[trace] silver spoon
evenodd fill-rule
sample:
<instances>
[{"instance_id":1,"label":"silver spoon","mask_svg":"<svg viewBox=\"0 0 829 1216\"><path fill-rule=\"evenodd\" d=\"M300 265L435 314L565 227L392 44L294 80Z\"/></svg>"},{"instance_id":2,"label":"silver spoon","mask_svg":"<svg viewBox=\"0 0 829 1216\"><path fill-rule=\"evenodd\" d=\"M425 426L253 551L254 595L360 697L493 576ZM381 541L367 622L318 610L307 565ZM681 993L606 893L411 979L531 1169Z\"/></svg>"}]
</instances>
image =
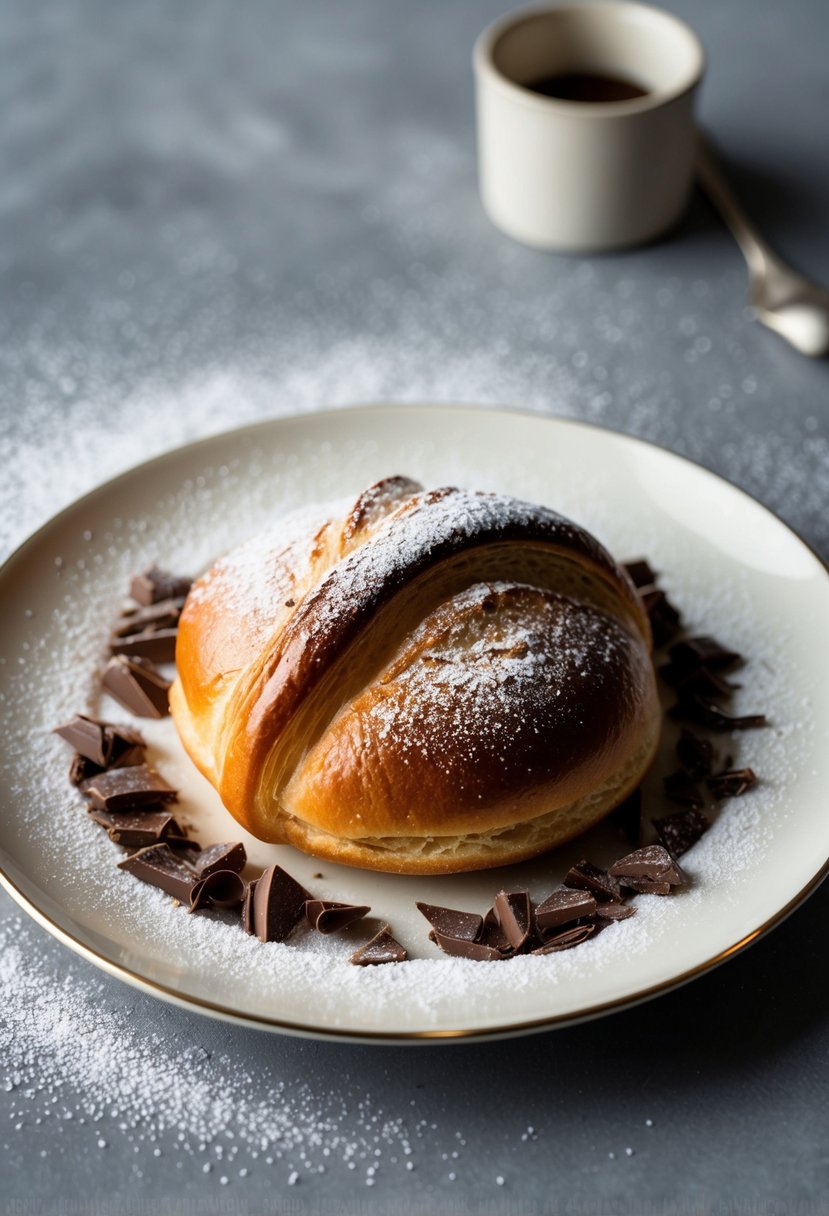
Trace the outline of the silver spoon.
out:
<instances>
[{"instance_id":1,"label":"silver spoon","mask_svg":"<svg viewBox=\"0 0 829 1216\"><path fill-rule=\"evenodd\" d=\"M732 232L743 254L749 269L749 303L760 321L787 340L803 354L814 357L829 354L829 292L796 272L772 251L749 219L723 175L709 144L700 136L696 163L698 179L708 197Z\"/></svg>"}]
</instances>

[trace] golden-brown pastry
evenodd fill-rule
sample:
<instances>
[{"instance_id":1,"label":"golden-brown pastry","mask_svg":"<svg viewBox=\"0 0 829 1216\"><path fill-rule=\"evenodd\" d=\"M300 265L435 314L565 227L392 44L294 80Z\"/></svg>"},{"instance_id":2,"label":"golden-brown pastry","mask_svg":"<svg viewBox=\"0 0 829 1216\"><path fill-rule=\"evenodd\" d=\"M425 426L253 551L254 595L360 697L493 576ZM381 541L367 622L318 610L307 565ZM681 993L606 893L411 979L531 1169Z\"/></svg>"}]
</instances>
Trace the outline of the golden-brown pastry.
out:
<instances>
[{"instance_id":1,"label":"golden-brown pastry","mask_svg":"<svg viewBox=\"0 0 829 1216\"><path fill-rule=\"evenodd\" d=\"M445 873L500 865L537 854L585 830L615 807L640 781L656 749L660 722L648 621L628 577L589 533L549 509L502 496L449 488L428 491L397 476L370 487L354 503L296 513L224 558L194 584L182 612L177 648L178 677L169 694L174 720L188 752L238 821L256 836L346 864L402 873Z\"/></svg>"}]
</instances>

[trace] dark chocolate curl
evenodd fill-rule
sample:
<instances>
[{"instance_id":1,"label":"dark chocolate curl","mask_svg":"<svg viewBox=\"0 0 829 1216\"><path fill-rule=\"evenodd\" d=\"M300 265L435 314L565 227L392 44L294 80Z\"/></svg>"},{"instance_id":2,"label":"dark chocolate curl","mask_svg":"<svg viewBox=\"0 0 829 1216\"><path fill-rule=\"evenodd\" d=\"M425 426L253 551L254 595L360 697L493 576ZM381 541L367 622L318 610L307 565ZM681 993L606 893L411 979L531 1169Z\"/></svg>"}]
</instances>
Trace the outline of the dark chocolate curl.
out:
<instances>
[{"instance_id":1,"label":"dark chocolate curl","mask_svg":"<svg viewBox=\"0 0 829 1216\"><path fill-rule=\"evenodd\" d=\"M189 904L191 891L196 882L196 877L191 868L174 854L166 843L161 843L140 850L124 860L117 863L119 867L148 884L158 887L183 903Z\"/></svg>"},{"instance_id":2,"label":"dark chocolate curl","mask_svg":"<svg viewBox=\"0 0 829 1216\"><path fill-rule=\"evenodd\" d=\"M514 951L500 923L495 907L493 905L484 916L483 926L479 940L484 945L496 949L503 955L511 955Z\"/></svg>"},{"instance_id":3,"label":"dark chocolate curl","mask_svg":"<svg viewBox=\"0 0 829 1216\"><path fill-rule=\"evenodd\" d=\"M73 720L54 728L54 732L70 744L80 756L96 766L98 770L142 763L146 744L140 732L130 727L113 724L78 713Z\"/></svg>"},{"instance_id":4,"label":"dark chocolate curl","mask_svg":"<svg viewBox=\"0 0 829 1216\"><path fill-rule=\"evenodd\" d=\"M361 966L378 965L405 961L408 957L407 950L392 936L389 924L384 924L375 936L367 943L351 955L350 962L355 965Z\"/></svg>"},{"instance_id":5,"label":"dark chocolate curl","mask_svg":"<svg viewBox=\"0 0 829 1216\"><path fill-rule=\"evenodd\" d=\"M254 935L255 931L254 920L254 898L257 880L253 880L247 884L243 901L242 910L242 922L245 932L250 935Z\"/></svg>"},{"instance_id":6,"label":"dark chocolate curl","mask_svg":"<svg viewBox=\"0 0 829 1216\"><path fill-rule=\"evenodd\" d=\"M161 718L169 714L168 691L171 683L158 672L150 661L139 657L116 655L109 661L101 681L103 689L127 709L138 716L152 718Z\"/></svg>"},{"instance_id":7,"label":"dark chocolate curl","mask_svg":"<svg viewBox=\"0 0 829 1216\"><path fill-rule=\"evenodd\" d=\"M132 810L177 801L177 792L154 770L145 764L105 771L83 782L80 787L82 793L89 798L96 808L108 811Z\"/></svg>"},{"instance_id":8,"label":"dark chocolate curl","mask_svg":"<svg viewBox=\"0 0 829 1216\"><path fill-rule=\"evenodd\" d=\"M449 938L464 941L477 941L482 933L483 919L479 914L433 905L417 901L416 906L435 932Z\"/></svg>"},{"instance_id":9,"label":"dark chocolate curl","mask_svg":"<svg viewBox=\"0 0 829 1216\"><path fill-rule=\"evenodd\" d=\"M502 961L509 956L497 948L465 938L455 938L433 930L429 936L440 948L445 953L453 957L463 958L475 961Z\"/></svg>"},{"instance_id":10,"label":"dark chocolate curl","mask_svg":"<svg viewBox=\"0 0 829 1216\"><path fill-rule=\"evenodd\" d=\"M684 639L670 647L671 660L679 666L688 669L699 666L716 669L727 669L743 661L743 656L738 652L722 645L711 636L697 636Z\"/></svg>"},{"instance_id":11,"label":"dark chocolate curl","mask_svg":"<svg viewBox=\"0 0 829 1216\"><path fill-rule=\"evenodd\" d=\"M274 865L264 871L257 882L253 898L253 920L256 936L263 942L284 941L298 924L304 915L304 903L311 898L307 891L280 866Z\"/></svg>"},{"instance_id":12,"label":"dark chocolate curl","mask_svg":"<svg viewBox=\"0 0 829 1216\"><path fill-rule=\"evenodd\" d=\"M630 885L630 880L657 881L671 885L679 885L685 880L670 852L662 844L654 844L641 847L612 864L608 872L613 876L620 879L625 886Z\"/></svg>"},{"instance_id":13,"label":"dark chocolate curl","mask_svg":"<svg viewBox=\"0 0 829 1216\"><path fill-rule=\"evenodd\" d=\"M621 892L618 882L608 873L586 860L582 860L569 870L564 880L564 886L590 891L597 900L618 902L621 897Z\"/></svg>"},{"instance_id":14,"label":"dark chocolate curl","mask_svg":"<svg viewBox=\"0 0 829 1216\"><path fill-rule=\"evenodd\" d=\"M593 914L597 907L597 900L589 890L580 890L567 887L559 887L536 908L535 915L536 924L540 933L545 935L567 924Z\"/></svg>"},{"instance_id":15,"label":"dark chocolate curl","mask_svg":"<svg viewBox=\"0 0 829 1216\"><path fill-rule=\"evenodd\" d=\"M723 798L740 796L756 785L758 779L751 768L721 772L710 777L707 782L708 787L714 797Z\"/></svg>"},{"instance_id":16,"label":"dark chocolate curl","mask_svg":"<svg viewBox=\"0 0 829 1216\"><path fill-rule=\"evenodd\" d=\"M198 874L202 877L206 877L215 871L232 870L239 873L243 870L247 860L245 847L241 842L231 842L211 845L202 851L195 865Z\"/></svg>"},{"instance_id":17,"label":"dark chocolate curl","mask_svg":"<svg viewBox=\"0 0 829 1216\"><path fill-rule=\"evenodd\" d=\"M309 900L305 904L305 916L310 926L325 935L340 931L349 925L365 917L370 910L370 906L361 906L333 901Z\"/></svg>"},{"instance_id":18,"label":"dark chocolate curl","mask_svg":"<svg viewBox=\"0 0 829 1216\"><path fill-rule=\"evenodd\" d=\"M92 777L96 776L105 770L87 758L76 752L70 763L68 775L70 781L74 786L79 786Z\"/></svg>"},{"instance_id":19,"label":"dark chocolate curl","mask_svg":"<svg viewBox=\"0 0 829 1216\"><path fill-rule=\"evenodd\" d=\"M679 630L681 623L681 617L679 613L669 600L664 591L657 589L653 589L644 593L641 598L649 618L655 645L660 646L668 642Z\"/></svg>"},{"instance_id":20,"label":"dark chocolate curl","mask_svg":"<svg viewBox=\"0 0 829 1216\"><path fill-rule=\"evenodd\" d=\"M641 558L624 562L623 566L637 590L655 585L657 581L657 576L646 559Z\"/></svg>"},{"instance_id":21,"label":"dark chocolate curl","mask_svg":"<svg viewBox=\"0 0 829 1216\"><path fill-rule=\"evenodd\" d=\"M768 724L764 714L753 714L738 716L730 716L712 702L699 695L682 696L669 711L672 717L693 722L713 731L727 731L760 728Z\"/></svg>"},{"instance_id":22,"label":"dark chocolate curl","mask_svg":"<svg viewBox=\"0 0 829 1216\"><path fill-rule=\"evenodd\" d=\"M130 585L130 595L139 605L148 606L165 600L186 597L193 580L188 577L177 576L154 565L133 578Z\"/></svg>"},{"instance_id":23,"label":"dark chocolate curl","mask_svg":"<svg viewBox=\"0 0 829 1216\"><path fill-rule=\"evenodd\" d=\"M125 848L144 848L162 841L172 834L177 837L182 837L181 830L172 815L166 811L106 811L90 807L89 814L91 819L105 828L111 840Z\"/></svg>"},{"instance_id":24,"label":"dark chocolate curl","mask_svg":"<svg viewBox=\"0 0 829 1216\"><path fill-rule=\"evenodd\" d=\"M76 752L102 769L108 767L111 754L111 739L106 736L103 722L78 714L70 721L54 728L53 733L57 734L72 746Z\"/></svg>"},{"instance_id":25,"label":"dark chocolate curl","mask_svg":"<svg viewBox=\"0 0 829 1216\"><path fill-rule=\"evenodd\" d=\"M531 924L531 906L527 890L508 892L502 890L496 897L494 907L500 926L513 950L520 950L529 935Z\"/></svg>"},{"instance_id":26,"label":"dark chocolate curl","mask_svg":"<svg viewBox=\"0 0 829 1216\"><path fill-rule=\"evenodd\" d=\"M246 895L247 885L238 873L232 870L217 870L198 880L192 890L190 897L190 910L194 911L204 906L214 906L218 908L233 908L242 905Z\"/></svg>"},{"instance_id":27,"label":"dark chocolate curl","mask_svg":"<svg viewBox=\"0 0 829 1216\"><path fill-rule=\"evenodd\" d=\"M113 655L144 658L156 663L173 662L175 657L177 630L173 628L166 629L150 629L121 638L113 635L110 640L110 650Z\"/></svg>"},{"instance_id":28,"label":"dark chocolate curl","mask_svg":"<svg viewBox=\"0 0 829 1216\"><path fill-rule=\"evenodd\" d=\"M180 617L184 602L184 598L169 599L147 606L143 606L122 614L112 627L112 638L122 638L152 630L176 628Z\"/></svg>"},{"instance_id":29,"label":"dark chocolate curl","mask_svg":"<svg viewBox=\"0 0 829 1216\"><path fill-rule=\"evenodd\" d=\"M568 949L578 945L585 941L595 930L596 926L592 924L586 924L565 930L546 940L544 944L530 952L534 955L544 955Z\"/></svg>"},{"instance_id":30,"label":"dark chocolate curl","mask_svg":"<svg viewBox=\"0 0 829 1216\"><path fill-rule=\"evenodd\" d=\"M653 820L653 825L659 839L671 855L676 858L681 856L690 849L709 827L709 820L700 810L689 808L671 815Z\"/></svg>"},{"instance_id":31,"label":"dark chocolate curl","mask_svg":"<svg viewBox=\"0 0 829 1216\"><path fill-rule=\"evenodd\" d=\"M635 905L620 903L606 902L604 903L597 903L595 915L601 920L605 920L614 921L629 918L635 914L636 910Z\"/></svg>"}]
</instances>

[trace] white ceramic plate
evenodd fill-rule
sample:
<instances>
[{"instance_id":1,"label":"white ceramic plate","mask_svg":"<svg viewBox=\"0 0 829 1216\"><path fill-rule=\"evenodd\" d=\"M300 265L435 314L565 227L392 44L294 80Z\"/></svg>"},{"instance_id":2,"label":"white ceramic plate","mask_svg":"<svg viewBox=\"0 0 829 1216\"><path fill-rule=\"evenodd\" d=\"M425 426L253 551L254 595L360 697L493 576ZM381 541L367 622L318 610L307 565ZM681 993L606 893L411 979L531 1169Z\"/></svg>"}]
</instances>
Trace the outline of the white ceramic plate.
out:
<instances>
[{"instance_id":1,"label":"white ceramic plate","mask_svg":"<svg viewBox=\"0 0 829 1216\"><path fill-rule=\"evenodd\" d=\"M643 442L573 423L513 413L455 408L390 407L341 411L267 423L195 444L144 465L97 490L55 518L12 556L0 575L5 651L2 688L0 861L7 890L47 929L94 963L143 989L206 1013L297 1033L400 1041L495 1035L552 1026L618 1008L687 980L723 960L780 920L819 883L829 857L825 792L829 784L829 683L826 679L829 579L823 565L785 525L742 492L693 464ZM754 792L724 804L712 828L684 859L690 886L670 899L638 896L638 914L568 953L489 964L445 959L429 942L414 899L484 910L502 885L527 885L538 898L559 882L569 864L584 854L606 864L626 846L607 826L558 853L498 872L428 879L385 876L338 867L245 837L253 865L279 861L320 896L368 903L410 949L411 962L363 970L347 963L355 944L368 936L365 924L342 939L299 933L290 944L263 944L244 935L232 917L193 916L114 867L120 852L87 817L65 777L67 749L49 730L76 710L92 710L122 721L125 714L95 692L108 629L131 574L156 558L178 572L193 572L287 508L350 493L395 472L435 485L451 483L506 492L551 505L590 527L619 558L648 555L693 630L712 633L749 655L735 709L768 711L771 727L723 739L720 751L754 767L763 780ZM180 813L203 843L244 836L185 757L169 721L146 726L155 765L182 790ZM650 811L664 814L657 772L645 793Z\"/></svg>"}]
</instances>

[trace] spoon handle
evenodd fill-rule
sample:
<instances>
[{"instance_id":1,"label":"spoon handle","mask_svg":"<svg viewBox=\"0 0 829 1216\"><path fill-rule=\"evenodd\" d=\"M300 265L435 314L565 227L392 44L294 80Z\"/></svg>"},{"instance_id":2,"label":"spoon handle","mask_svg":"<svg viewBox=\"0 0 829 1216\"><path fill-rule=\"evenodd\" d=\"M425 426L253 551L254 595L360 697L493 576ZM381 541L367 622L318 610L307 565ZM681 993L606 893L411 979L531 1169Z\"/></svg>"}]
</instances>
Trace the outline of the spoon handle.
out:
<instances>
[{"instance_id":1,"label":"spoon handle","mask_svg":"<svg viewBox=\"0 0 829 1216\"><path fill-rule=\"evenodd\" d=\"M721 170L710 143L700 133L697 146L696 165L698 179L708 197L730 229L740 248L751 271L759 274L776 263L777 259L747 215Z\"/></svg>"}]
</instances>

